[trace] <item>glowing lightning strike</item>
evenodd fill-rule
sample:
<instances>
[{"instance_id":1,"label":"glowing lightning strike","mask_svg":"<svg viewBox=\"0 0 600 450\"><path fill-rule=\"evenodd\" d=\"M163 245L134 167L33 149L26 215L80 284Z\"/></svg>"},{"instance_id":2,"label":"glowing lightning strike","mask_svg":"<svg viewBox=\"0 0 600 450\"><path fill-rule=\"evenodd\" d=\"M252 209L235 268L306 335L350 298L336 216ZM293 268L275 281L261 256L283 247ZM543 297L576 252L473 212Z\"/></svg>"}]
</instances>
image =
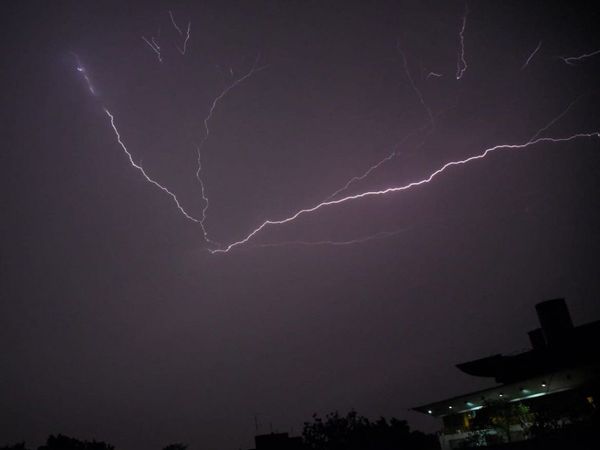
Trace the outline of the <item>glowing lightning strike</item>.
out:
<instances>
[{"instance_id":1,"label":"glowing lightning strike","mask_svg":"<svg viewBox=\"0 0 600 450\"><path fill-rule=\"evenodd\" d=\"M201 156L199 148L198 150L198 170L196 174L200 184L201 188L201 193L202 199L205 205L202 211L202 216L201 223L203 223L206 219L206 212L208 208L209 204L209 199L206 197L205 192L205 188L204 183L201 177L200 178L200 173L202 169L201 162Z\"/></svg>"},{"instance_id":2,"label":"glowing lightning strike","mask_svg":"<svg viewBox=\"0 0 600 450\"><path fill-rule=\"evenodd\" d=\"M263 248L287 246L293 245L302 246L346 246L360 244L375 240L385 239L405 232L409 230L409 228L404 228L394 231L384 231L371 235L354 239L342 241L323 240L319 241L287 241L275 243L258 244L253 246L255 248Z\"/></svg>"},{"instance_id":3,"label":"glowing lightning strike","mask_svg":"<svg viewBox=\"0 0 600 450\"><path fill-rule=\"evenodd\" d=\"M214 245L219 246L220 244L210 239L208 235L208 232L205 226L205 222L207 217L207 212L209 205L209 200L205 192L205 185L200 175L202 169L201 160L201 155L199 147L198 150L198 169L196 175L200 185L201 191L201 195L204 205L202 211L202 216L199 222L206 242Z\"/></svg>"},{"instance_id":4,"label":"glowing lightning strike","mask_svg":"<svg viewBox=\"0 0 600 450\"><path fill-rule=\"evenodd\" d=\"M465 57L464 36L467 20L467 16L469 12L468 5L469 4L465 3L465 11L462 20L462 25L461 29L459 33L460 43L460 48L459 57L457 61L457 68L456 79L460 80L467 69L467 65Z\"/></svg>"},{"instance_id":5,"label":"glowing lightning strike","mask_svg":"<svg viewBox=\"0 0 600 450\"><path fill-rule=\"evenodd\" d=\"M400 54L402 58L405 72L408 79L421 104L425 110L429 118L432 129L434 126L434 118L432 113L430 109L425 102L424 98L421 92L416 85L410 73L406 57L404 53L401 49L399 43L397 43L397 50Z\"/></svg>"},{"instance_id":6,"label":"glowing lightning strike","mask_svg":"<svg viewBox=\"0 0 600 450\"><path fill-rule=\"evenodd\" d=\"M371 173L375 171L381 166L387 162L395 158L398 153L398 149L395 149L385 157L373 165L368 168L365 172L360 175L352 177L346 184L328 196L325 201L332 199L341 193L347 190L351 185L355 183L363 180L368 177ZM429 124L426 125L409 133L402 138L394 147L399 147L412 136L420 132L429 127ZM416 147L418 148L425 142L423 142Z\"/></svg>"},{"instance_id":7,"label":"glowing lightning strike","mask_svg":"<svg viewBox=\"0 0 600 450\"><path fill-rule=\"evenodd\" d=\"M367 169L362 175L356 176L352 178L342 187L334 192L325 199L325 201L332 199L342 192L346 190L354 183L362 180L369 176L372 172L379 168L380 166L394 158L397 154L396 149L389 154L378 162Z\"/></svg>"},{"instance_id":8,"label":"glowing lightning strike","mask_svg":"<svg viewBox=\"0 0 600 450\"><path fill-rule=\"evenodd\" d=\"M207 241L212 242L208 239L204 224L207 212L209 206L208 199L205 194L205 185L200 175L202 167L201 160L201 152L204 145L209 137L210 133L209 123L218 104L231 90L254 74L268 67L267 65L256 68L261 55L257 55L253 65L248 73L227 86L213 101L208 114L204 120L204 126L205 132L197 148L197 165L196 176L201 186L201 194L205 204L202 213L202 219L200 222Z\"/></svg>"},{"instance_id":9,"label":"glowing lightning strike","mask_svg":"<svg viewBox=\"0 0 600 450\"><path fill-rule=\"evenodd\" d=\"M250 70L250 71L227 86L213 101L209 110L209 112L204 121L205 134L200 142L199 149L200 150L210 135L209 122L218 104L231 90L250 77L254 74L268 67L267 65L256 68L260 58L260 55L257 55L254 63ZM198 168L197 175L199 172Z\"/></svg>"},{"instance_id":10,"label":"glowing lightning strike","mask_svg":"<svg viewBox=\"0 0 600 450\"><path fill-rule=\"evenodd\" d=\"M131 165L141 173L148 182L154 185L170 196L184 217L196 223L200 223L200 221L187 213L181 205L175 194L160 184L149 176L142 167L134 162L131 154L122 140L119 132L115 124L114 117L107 108L103 108L110 121L111 126L115 134L118 143L126 154Z\"/></svg>"},{"instance_id":11,"label":"glowing lightning strike","mask_svg":"<svg viewBox=\"0 0 600 450\"><path fill-rule=\"evenodd\" d=\"M200 224L204 234L205 239L207 243L218 244L208 239L204 226L203 221L205 217L205 210L203 210L203 219L200 220L190 215L181 205L175 194L149 176L141 165L135 163L131 154L122 139L119 131L115 123L114 115L105 107L102 108L110 120L110 124L116 137L118 143L127 156L131 165L140 172L147 181L160 189L171 197L181 214L190 221ZM77 64L76 69L84 78L88 86L89 91L96 96L96 91L94 90L86 69L82 64L76 53L72 53L76 60ZM208 200L204 195L203 185L201 183L202 189L202 195L206 202L205 209L208 204Z\"/></svg>"},{"instance_id":12,"label":"glowing lightning strike","mask_svg":"<svg viewBox=\"0 0 600 450\"><path fill-rule=\"evenodd\" d=\"M187 29L185 36L181 29L177 24L172 13L169 9L168 13L170 17L172 23L174 27L182 38L184 38L183 44L183 48L179 48L179 46L177 46L178 51L183 55L185 56L187 43L190 37L191 27L191 22L188 22Z\"/></svg>"},{"instance_id":13,"label":"glowing lightning strike","mask_svg":"<svg viewBox=\"0 0 600 450\"><path fill-rule=\"evenodd\" d=\"M341 198L341 199L322 202L312 207L300 210L288 217L280 220L267 220L242 239L234 242L221 249L209 250L211 254L222 253L227 253L232 249L246 243L267 226L274 225L282 225L293 221L302 215L314 212L322 208L364 198L376 196L380 196L403 191L408 190L414 187L430 183L435 178L451 167L468 164L473 161L482 159L492 152L499 150L516 149L524 149L540 143L555 143L568 142L576 139L597 137L595 138L600 138L600 132L594 132L590 133L579 133L563 138L556 138L546 137L528 141L522 144L502 144L491 147L479 154L460 160L448 162L425 178L400 186L391 187L381 190L369 191Z\"/></svg>"},{"instance_id":14,"label":"glowing lightning strike","mask_svg":"<svg viewBox=\"0 0 600 450\"><path fill-rule=\"evenodd\" d=\"M353 184L367 178L371 173L375 171L381 166L396 157L400 153L399 147L411 137L429 128L430 128L429 132L433 131L429 124L426 124L421 127L414 130L407 134L398 142L393 146L395 149L382 159L368 168L365 172L360 175L353 177L345 183L346 184L325 198L324 202L332 199L349 188ZM424 145L425 141L424 140L414 148L418 149ZM443 114L441 111L435 116Z\"/></svg>"},{"instance_id":15,"label":"glowing lightning strike","mask_svg":"<svg viewBox=\"0 0 600 450\"><path fill-rule=\"evenodd\" d=\"M151 37L151 41L150 41L146 38L143 35L142 38L150 48L154 51L157 56L159 62L162 63L163 61L162 59L160 46L158 45L153 37Z\"/></svg>"},{"instance_id":16,"label":"glowing lightning strike","mask_svg":"<svg viewBox=\"0 0 600 450\"><path fill-rule=\"evenodd\" d=\"M184 55L185 55L187 46L187 44L190 38L191 26L191 22L188 22L187 30L186 32L186 36L184 40L182 49L181 49L178 47L177 47L181 54Z\"/></svg>"},{"instance_id":17,"label":"glowing lightning strike","mask_svg":"<svg viewBox=\"0 0 600 450\"><path fill-rule=\"evenodd\" d=\"M172 11L169 10L168 13L170 17L172 23L175 29L176 29L180 36L183 36L182 30L179 27L175 21Z\"/></svg>"},{"instance_id":18,"label":"glowing lightning strike","mask_svg":"<svg viewBox=\"0 0 600 450\"><path fill-rule=\"evenodd\" d=\"M600 54L600 50L597 50L590 53L579 55L581 56L571 57L561 57L561 58L566 64L570 65L574 65L575 62L578 62L584 59Z\"/></svg>"},{"instance_id":19,"label":"glowing lightning strike","mask_svg":"<svg viewBox=\"0 0 600 450\"><path fill-rule=\"evenodd\" d=\"M579 96L569 104L565 110L564 110L557 116L536 132L529 140L532 141L536 139L545 131L546 131L567 114L575 103L577 103L582 96Z\"/></svg>"},{"instance_id":20,"label":"glowing lightning strike","mask_svg":"<svg viewBox=\"0 0 600 450\"><path fill-rule=\"evenodd\" d=\"M540 40L537 46L529 56L521 68L521 70L523 70L528 66L530 62L536 54L540 49L542 45L542 41Z\"/></svg>"},{"instance_id":21,"label":"glowing lightning strike","mask_svg":"<svg viewBox=\"0 0 600 450\"><path fill-rule=\"evenodd\" d=\"M89 91L93 96L97 96L97 92L93 85L89 76L86 69L81 62L79 57L76 53L72 52L71 53L76 61L76 69L83 77L87 85Z\"/></svg>"}]
</instances>

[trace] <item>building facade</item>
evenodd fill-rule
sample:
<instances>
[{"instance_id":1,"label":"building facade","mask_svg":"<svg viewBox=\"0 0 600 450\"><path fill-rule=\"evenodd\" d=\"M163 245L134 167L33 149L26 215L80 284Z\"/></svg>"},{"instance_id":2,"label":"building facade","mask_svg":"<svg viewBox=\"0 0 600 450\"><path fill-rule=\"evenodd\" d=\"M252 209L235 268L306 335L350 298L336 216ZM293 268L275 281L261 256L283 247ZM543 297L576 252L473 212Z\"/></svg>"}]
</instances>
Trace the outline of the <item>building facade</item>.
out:
<instances>
[{"instance_id":1,"label":"building facade","mask_svg":"<svg viewBox=\"0 0 600 450\"><path fill-rule=\"evenodd\" d=\"M497 386L438 401L414 408L418 412L442 419L443 427L439 434L440 442L443 450L468 447L483 446L522 441L575 424L584 422L596 413L600 381L600 352L597 347L600 342L600 320L574 327L564 299L555 299L536 304L540 327L529 332L532 348L525 352L509 355L495 355L456 365L460 370L472 376L495 378Z\"/></svg>"}]
</instances>

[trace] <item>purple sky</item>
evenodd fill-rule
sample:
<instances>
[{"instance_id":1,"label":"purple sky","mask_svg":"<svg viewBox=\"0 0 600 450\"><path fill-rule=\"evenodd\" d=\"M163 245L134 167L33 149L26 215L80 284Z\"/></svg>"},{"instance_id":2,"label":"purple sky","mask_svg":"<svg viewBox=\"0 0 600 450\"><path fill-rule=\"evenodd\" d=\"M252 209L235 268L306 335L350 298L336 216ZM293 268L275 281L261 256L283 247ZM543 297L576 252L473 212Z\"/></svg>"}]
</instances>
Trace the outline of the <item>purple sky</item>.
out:
<instances>
[{"instance_id":1,"label":"purple sky","mask_svg":"<svg viewBox=\"0 0 600 450\"><path fill-rule=\"evenodd\" d=\"M535 302L565 296L576 324L600 316L598 264L600 245L600 139L589 138L492 153L485 159L448 170L429 184L402 192L329 206L285 225L264 228L248 244L223 255L210 255L200 227L181 215L169 196L142 178L120 148L103 108L109 109L136 164L174 193L189 214L200 218L204 205L196 173L196 145L202 140L211 103L227 86L250 70L258 54L263 68L227 93L216 106L202 150L202 177L210 203L205 224L209 237L225 245L241 239L267 219L282 219L318 203L396 149L397 155L345 193L352 194L420 181L447 162L477 154L494 145L524 143L577 99L567 113L542 135L558 138L600 131L599 82L600 54L567 65L561 58L593 53L600 45L593 32L600 18L596 8L539 1L470 2L464 34L466 71L456 80L464 2L145 2L7 2L3 4L2 103L0 313L0 445L25 439L34 448L52 432L105 440L124 450L156 450L173 441L189 442L191 449L225 450L251 447L257 416L261 433L274 430L298 433L312 414L355 408L361 415L406 417L414 427L434 431L436 422L406 410L411 407L485 386L486 381L460 374L454 363L529 346L526 331L536 327ZM355 245L270 245L293 241L348 241L385 232L395 235ZM192 21L185 56L177 50L183 42L168 15L169 8L182 30ZM97 95L91 95L72 51L78 55ZM160 44L162 64L142 36Z\"/></svg>"}]
</instances>

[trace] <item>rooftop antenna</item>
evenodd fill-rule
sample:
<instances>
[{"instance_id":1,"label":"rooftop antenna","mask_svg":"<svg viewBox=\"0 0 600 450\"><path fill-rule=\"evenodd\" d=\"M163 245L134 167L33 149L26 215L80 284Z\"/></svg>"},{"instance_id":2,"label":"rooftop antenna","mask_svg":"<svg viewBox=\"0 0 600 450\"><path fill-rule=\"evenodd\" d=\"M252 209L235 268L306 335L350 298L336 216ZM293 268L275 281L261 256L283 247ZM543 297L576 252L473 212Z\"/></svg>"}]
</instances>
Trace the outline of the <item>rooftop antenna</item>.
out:
<instances>
[{"instance_id":1,"label":"rooftop antenna","mask_svg":"<svg viewBox=\"0 0 600 450\"><path fill-rule=\"evenodd\" d=\"M259 429L258 414L254 414L255 431L257 435L259 433Z\"/></svg>"}]
</instances>

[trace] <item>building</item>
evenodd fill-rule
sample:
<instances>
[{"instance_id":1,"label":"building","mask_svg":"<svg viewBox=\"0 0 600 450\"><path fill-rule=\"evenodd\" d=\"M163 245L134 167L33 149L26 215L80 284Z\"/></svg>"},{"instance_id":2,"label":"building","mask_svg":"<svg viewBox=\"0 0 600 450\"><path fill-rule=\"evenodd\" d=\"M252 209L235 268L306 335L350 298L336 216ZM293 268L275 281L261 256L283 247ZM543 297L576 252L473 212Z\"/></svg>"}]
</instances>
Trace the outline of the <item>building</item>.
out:
<instances>
[{"instance_id":1,"label":"building","mask_svg":"<svg viewBox=\"0 0 600 450\"><path fill-rule=\"evenodd\" d=\"M255 436L255 444L256 450L301 450L305 447L303 447L302 437L291 437L286 433L272 433Z\"/></svg>"},{"instance_id":2,"label":"building","mask_svg":"<svg viewBox=\"0 0 600 450\"><path fill-rule=\"evenodd\" d=\"M442 419L443 427L439 435L441 445L443 450L469 446L482 446L527 440L549 429L555 430L583 422L594 414L598 401L600 378L600 352L596 346L600 341L600 320L574 327L564 299L554 299L535 305L541 327L529 332L531 349L522 353L507 355L499 354L459 364L458 369L472 376L493 378L498 384L491 388L468 393L414 408L418 412Z\"/></svg>"}]
</instances>

